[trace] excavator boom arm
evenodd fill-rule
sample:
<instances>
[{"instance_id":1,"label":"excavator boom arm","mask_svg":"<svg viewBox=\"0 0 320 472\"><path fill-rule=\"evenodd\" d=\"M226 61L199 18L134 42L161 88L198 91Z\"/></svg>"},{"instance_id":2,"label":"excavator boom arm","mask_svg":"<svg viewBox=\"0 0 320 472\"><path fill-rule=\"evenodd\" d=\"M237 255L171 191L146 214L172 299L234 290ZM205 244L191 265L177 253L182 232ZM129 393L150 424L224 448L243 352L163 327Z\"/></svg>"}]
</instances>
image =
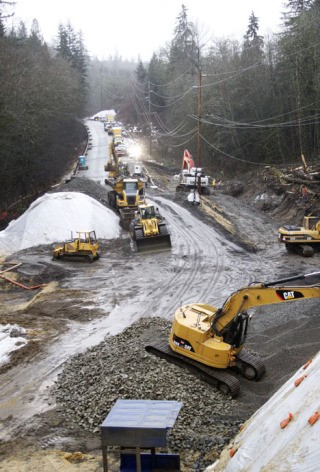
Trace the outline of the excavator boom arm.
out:
<instances>
[{"instance_id":1,"label":"excavator boom arm","mask_svg":"<svg viewBox=\"0 0 320 472\"><path fill-rule=\"evenodd\" d=\"M307 274L301 276L297 276L266 284L257 284L243 288L231 294L225 302L223 306L213 316L211 324L215 334L219 335L238 314L254 307L293 301L306 298L320 298L320 284L309 286L287 286L278 284L312 276L320 275L320 271L315 273Z\"/></svg>"}]
</instances>

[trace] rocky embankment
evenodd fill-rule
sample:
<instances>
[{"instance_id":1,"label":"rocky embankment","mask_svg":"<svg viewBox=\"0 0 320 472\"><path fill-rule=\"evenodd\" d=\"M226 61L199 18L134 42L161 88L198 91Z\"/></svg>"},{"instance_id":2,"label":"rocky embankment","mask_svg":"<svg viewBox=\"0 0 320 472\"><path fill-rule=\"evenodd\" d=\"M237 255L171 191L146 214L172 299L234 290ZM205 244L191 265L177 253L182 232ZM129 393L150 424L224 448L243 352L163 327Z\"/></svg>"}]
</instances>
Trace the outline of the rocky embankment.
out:
<instances>
[{"instance_id":1,"label":"rocky embankment","mask_svg":"<svg viewBox=\"0 0 320 472\"><path fill-rule=\"evenodd\" d=\"M237 432L240 424L246 419L234 416L233 411L237 401L223 395L213 387L198 379L187 371L147 353L143 347L158 336L168 338L171 325L170 322L157 318L147 318L139 321L119 335L107 339L101 344L72 359L65 367L59 377L55 387L55 392L58 408L67 422L75 423L82 428L98 435L100 434L100 426L117 399L173 400L182 402L183 406L174 427L168 437L168 449L172 452L180 452L183 471L202 471L218 457L223 447L227 445Z\"/></svg>"}]
</instances>

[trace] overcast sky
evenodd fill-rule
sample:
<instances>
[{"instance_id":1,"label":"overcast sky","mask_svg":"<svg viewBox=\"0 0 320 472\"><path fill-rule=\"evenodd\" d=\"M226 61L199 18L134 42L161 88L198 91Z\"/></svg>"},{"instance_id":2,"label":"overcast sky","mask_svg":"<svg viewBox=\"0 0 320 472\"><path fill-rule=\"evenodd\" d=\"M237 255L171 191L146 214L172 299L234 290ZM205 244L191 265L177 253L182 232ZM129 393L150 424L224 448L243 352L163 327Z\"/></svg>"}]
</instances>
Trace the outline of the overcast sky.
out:
<instances>
[{"instance_id":1,"label":"overcast sky","mask_svg":"<svg viewBox=\"0 0 320 472\"><path fill-rule=\"evenodd\" d=\"M148 61L153 53L172 39L177 17L183 4L187 7L189 20L198 25L200 33L208 42L212 38L228 37L241 39L246 32L250 15L252 10L259 19L260 34L266 36L278 31L281 23L281 14L284 10L284 0L136 0L121 0L116 2L109 0L16 0L15 13L13 20L9 20L8 25L17 25L22 19L29 30L34 17L38 20L42 35L47 42L52 43L57 34L59 23L67 24L68 20L76 31L82 30L84 37L84 42L91 56L96 56L101 59L117 53L124 58L135 59L140 56L144 61Z\"/></svg>"}]
</instances>

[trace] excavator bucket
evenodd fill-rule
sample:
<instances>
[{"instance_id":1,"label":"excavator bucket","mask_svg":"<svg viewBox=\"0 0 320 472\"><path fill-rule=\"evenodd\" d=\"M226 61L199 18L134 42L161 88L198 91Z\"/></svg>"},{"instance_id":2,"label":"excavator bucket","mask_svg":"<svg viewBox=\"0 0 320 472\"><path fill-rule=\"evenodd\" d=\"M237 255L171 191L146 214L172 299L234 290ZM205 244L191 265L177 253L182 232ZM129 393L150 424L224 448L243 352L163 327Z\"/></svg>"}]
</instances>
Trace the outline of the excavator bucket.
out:
<instances>
[{"instance_id":1,"label":"excavator bucket","mask_svg":"<svg viewBox=\"0 0 320 472\"><path fill-rule=\"evenodd\" d=\"M171 247L171 241L170 234L161 234L156 236L148 237L136 235L136 241L137 249L139 253L146 252L151 252L169 250Z\"/></svg>"}]
</instances>

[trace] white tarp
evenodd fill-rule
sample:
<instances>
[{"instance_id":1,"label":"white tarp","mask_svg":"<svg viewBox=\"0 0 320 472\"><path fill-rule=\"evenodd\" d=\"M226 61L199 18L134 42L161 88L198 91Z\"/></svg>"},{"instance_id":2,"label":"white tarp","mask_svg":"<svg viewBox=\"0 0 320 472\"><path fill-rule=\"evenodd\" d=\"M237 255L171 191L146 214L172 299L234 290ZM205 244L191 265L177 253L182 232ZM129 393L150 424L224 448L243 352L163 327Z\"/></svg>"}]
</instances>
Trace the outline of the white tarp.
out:
<instances>
[{"instance_id":1,"label":"white tarp","mask_svg":"<svg viewBox=\"0 0 320 472\"><path fill-rule=\"evenodd\" d=\"M119 222L119 218L112 210L107 208L94 199L82 193L76 192L58 192L44 195L31 204L28 210L20 217L16 220L12 221L5 230L0 232L0 256L6 256L23 249L30 247L39 245L65 241L70 239L72 230L74 235L78 231L90 231L95 230L98 239L111 239L119 237L120 231Z\"/></svg>"},{"instance_id":2,"label":"white tarp","mask_svg":"<svg viewBox=\"0 0 320 472\"><path fill-rule=\"evenodd\" d=\"M311 416L320 411L320 352L309 365L302 366L293 377L286 382L281 389L246 422L243 429L236 437L232 444L222 452L220 460L205 470L209 472L320 472L320 419L311 426L308 421ZM285 428L280 428L280 423L293 415ZM295 386L296 379L303 379L299 386ZM230 458L231 448L237 452Z\"/></svg>"}]
</instances>

